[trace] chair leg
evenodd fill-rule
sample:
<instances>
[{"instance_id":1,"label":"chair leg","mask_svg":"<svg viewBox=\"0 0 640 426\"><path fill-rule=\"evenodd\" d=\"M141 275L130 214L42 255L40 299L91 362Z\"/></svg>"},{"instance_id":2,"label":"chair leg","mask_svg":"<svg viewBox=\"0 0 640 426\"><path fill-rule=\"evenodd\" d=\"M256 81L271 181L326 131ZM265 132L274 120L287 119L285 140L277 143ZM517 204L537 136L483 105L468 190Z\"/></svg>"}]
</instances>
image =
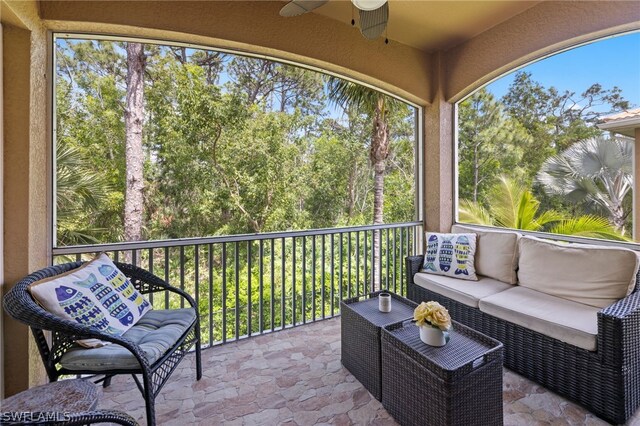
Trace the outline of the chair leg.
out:
<instances>
[{"instance_id":1,"label":"chair leg","mask_svg":"<svg viewBox=\"0 0 640 426\"><path fill-rule=\"evenodd\" d=\"M148 426L156 426L155 411L155 399L153 386L150 378L148 374L144 373L143 372L144 390L143 395L145 400L147 423Z\"/></svg>"},{"instance_id":2,"label":"chair leg","mask_svg":"<svg viewBox=\"0 0 640 426\"><path fill-rule=\"evenodd\" d=\"M114 376L110 375L107 375L104 379L103 384L103 388L110 386L112 377Z\"/></svg>"},{"instance_id":3,"label":"chair leg","mask_svg":"<svg viewBox=\"0 0 640 426\"><path fill-rule=\"evenodd\" d=\"M196 339L197 337L196 344L196 376L197 380L200 380L202 376L202 371L201 348L201 339L199 325L196 330Z\"/></svg>"}]
</instances>

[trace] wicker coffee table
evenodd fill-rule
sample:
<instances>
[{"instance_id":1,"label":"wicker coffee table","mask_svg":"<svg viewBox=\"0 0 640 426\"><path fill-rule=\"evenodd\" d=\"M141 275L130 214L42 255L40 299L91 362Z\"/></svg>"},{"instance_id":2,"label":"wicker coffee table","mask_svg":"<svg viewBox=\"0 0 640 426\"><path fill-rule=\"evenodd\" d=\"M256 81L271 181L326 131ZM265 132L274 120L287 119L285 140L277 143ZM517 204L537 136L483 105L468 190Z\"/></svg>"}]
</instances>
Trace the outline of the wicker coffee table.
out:
<instances>
[{"instance_id":1,"label":"wicker coffee table","mask_svg":"<svg viewBox=\"0 0 640 426\"><path fill-rule=\"evenodd\" d=\"M381 327L413 317L413 311L417 305L413 302L400 296L389 292L392 297L392 308L390 313L379 312L377 295L381 292L376 292L364 297L357 297L341 301L341 362L364 386L374 397L380 400L382 395L381 360Z\"/></svg>"},{"instance_id":2,"label":"wicker coffee table","mask_svg":"<svg viewBox=\"0 0 640 426\"><path fill-rule=\"evenodd\" d=\"M410 322L398 322L384 328L382 332L382 403L389 413L402 425L503 425L502 383L503 347L502 343L454 321L449 343L442 347L428 346L420 340L418 327Z\"/></svg>"}]
</instances>

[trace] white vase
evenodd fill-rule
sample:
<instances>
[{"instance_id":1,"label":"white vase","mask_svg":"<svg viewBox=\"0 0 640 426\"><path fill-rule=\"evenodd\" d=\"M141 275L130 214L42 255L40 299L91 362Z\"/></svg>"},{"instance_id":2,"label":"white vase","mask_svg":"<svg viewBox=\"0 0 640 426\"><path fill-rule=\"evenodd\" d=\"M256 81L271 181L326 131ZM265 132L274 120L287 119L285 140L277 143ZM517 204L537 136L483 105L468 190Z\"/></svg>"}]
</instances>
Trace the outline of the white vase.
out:
<instances>
[{"instance_id":1,"label":"white vase","mask_svg":"<svg viewBox=\"0 0 640 426\"><path fill-rule=\"evenodd\" d=\"M423 326L419 326L420 338L423 342L431 346L440 347L445 345L448 341L446 333L439 329L428 325Z\"/></svg>"}]
</instances>

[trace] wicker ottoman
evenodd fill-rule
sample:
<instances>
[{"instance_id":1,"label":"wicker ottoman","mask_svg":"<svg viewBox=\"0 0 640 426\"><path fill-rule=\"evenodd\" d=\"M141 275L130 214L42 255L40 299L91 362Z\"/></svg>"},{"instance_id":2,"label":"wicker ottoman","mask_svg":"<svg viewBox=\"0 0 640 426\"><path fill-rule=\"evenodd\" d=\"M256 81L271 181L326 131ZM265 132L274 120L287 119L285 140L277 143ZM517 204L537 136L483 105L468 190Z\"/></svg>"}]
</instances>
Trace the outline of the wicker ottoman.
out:
<instances>
[{"instance_id":1,"label":"wicker ottoman","mask_svg":"<svg viewBox=\"0 0 640 426\"><path fill-rule=\"evenodd\" d=\"M364 297L357 297L341 301L341 362L364 386L374 397L380 400L382 395L381 388L381 327L413 317L413 311L417 305L413 302L400 296L389 292L392 297L392 308L390 313L379 312L377 295L381 292L376 292Z\"/></svg>"},{"instance_id":2,"label":"wicker ottoman","mask_svg":"<svg viewBox=\"0 0 640 426\"><path fill-rule=\"evenodd\" d=\"M401 322L385 327L382 332L382 404L401 425L503 425L502 383L503 346L500 342L454 321L449 343L440 348L428 346L420 340L418 328L412 323Z\"/></svg>"}]
</instances>

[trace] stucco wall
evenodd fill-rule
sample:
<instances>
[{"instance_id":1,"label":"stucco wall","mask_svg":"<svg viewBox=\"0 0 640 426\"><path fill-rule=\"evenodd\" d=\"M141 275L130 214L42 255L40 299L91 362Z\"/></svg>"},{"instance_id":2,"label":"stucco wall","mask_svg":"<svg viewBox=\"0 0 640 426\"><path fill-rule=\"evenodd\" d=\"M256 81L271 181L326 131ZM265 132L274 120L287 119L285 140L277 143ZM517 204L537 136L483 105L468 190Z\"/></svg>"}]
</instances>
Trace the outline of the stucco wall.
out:
<instances>
[{"instance_id":1,"label":"stucco wall","mask_svg":"<svg viewBox=\"0 0 640 426\"><path fill-rule=\"evenodd\" d=\"M10 4L20 27L3 23L3 108L2 112L3 128L3 204L4 228L3 247L4 279L2 283L3 294L18 280L32 271L46 266L49 262L47 197L48 177L48 136L49 132L47 108L48 103L46 74L47 54L47 32L38 20L36 3L16 2ZM3 311L4 387L5 395L10 395L29 386L46 382L46 377L35 345L26 327L9 317Z\"/></svg>"},{"instance_id":2,"label":"stucco wall","mask_svg":"<svg viewBox=\"0 0 640 426\"><path fill-rule=\"evenodd\" d=\"M28 228L28 203L29 191L28 180L29 160L28 156L29 142L29 97L24 95L29 92L30 79L18 77L30 66L30 32L4 24L3 29L4 50L3 55L3 75L4 79L3 90L4 97L3 104L12 106L3 110L4 132L4 219L6 226L4 237L4 247L12 250L4 249L4 276L3 291L5 291L28 270ZM5 355L5 392L10 395L28 385L28 344L29 335L27 328L4 314L3 323L3 333L7 351Z\"/></svg>"},{"instance_id":3,"label":"stucco wall","mask_svg":"<svg viewBox=\"0 0 640 426\"><path fill-rule=\"evenodd\" d=\"M89 31L199 43L215 47L226 47L241 50L248 50L315 66L339 73L346 74L394 93L418 104L425 104L431 96L428 79L424 78L430 67L430 54L392 41L386 46L382 38L372 41L363 38L358 30L337 21L315 14L307 14L293 18L283 18L277 13L284 3L280 1L228 1L84 2L47 1L41 3L41 15L51 29L61 31Z\"/></svg>"},{"instance_id":4,"label":"stucco wall","mask_svg":"<svg viewBox=\"0 0 640 426\"><path fill-rule=\"evenodd\" d=\"M636 1L547 1L533 7L509 20L446 52L446 79L444 89L444 95L448 101L455 102L477 88L506 72L557 51L608 35L640 28L640 4Z\"/></svg>"},{"instance_id":5,"label":"stucco wall","mask_svg":"<svg viewBox=\"0 0 640 426\"><path fill-rule=\"evenodd\" d=\"M634 132L635 139L633 163L634 167L633 204L633 237L636 242L640 242L640 184L637 182L640 178L640 128L636 128Z\"/></svg>"}]
</instances>

